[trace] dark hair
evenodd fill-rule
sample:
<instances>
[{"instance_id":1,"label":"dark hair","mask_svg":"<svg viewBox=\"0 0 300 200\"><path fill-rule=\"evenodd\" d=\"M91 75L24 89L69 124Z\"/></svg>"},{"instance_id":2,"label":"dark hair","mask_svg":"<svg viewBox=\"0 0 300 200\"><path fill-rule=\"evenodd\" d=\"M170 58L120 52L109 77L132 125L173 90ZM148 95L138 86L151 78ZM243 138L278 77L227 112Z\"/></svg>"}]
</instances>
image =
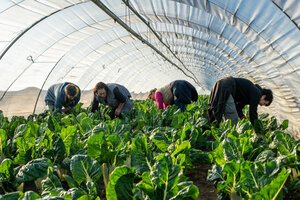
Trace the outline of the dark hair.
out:
<instances>
[{"instance_id":1,"label":"dark hair","mask_svg":"<svg viewBox=\"0 0 300 200\"><path fill-rule=\"evenodd\" d=\"M268 103L270 104L265 105L268 106L272 103L273 99L273 95L272 90L263 88L262 91L262 95L266 95L267 96L263 99L270 102Z\"/></svg>"},{"instance_id":2,"label":"dark hair","mask_svg":"<svg viewBox=\"0 0 300 200\"><path fill-rule=\"evenodd\" d=\"M98 82L94 88L93 90L94 94L100 89L106 89L104 90L108 91L108 88L106 84L102 82Z\"/></svg>"},{"instance_id":3,"label":"dark hair","mask_svg":"<svg viewBox=\"0 0 300 200\"><path fill-rule=\"evenodd\" d=\"M76 96L77 92L77 87L73 84L68 84L66 87L67 94L73 97Z\"/></svg>"}]
</instances>

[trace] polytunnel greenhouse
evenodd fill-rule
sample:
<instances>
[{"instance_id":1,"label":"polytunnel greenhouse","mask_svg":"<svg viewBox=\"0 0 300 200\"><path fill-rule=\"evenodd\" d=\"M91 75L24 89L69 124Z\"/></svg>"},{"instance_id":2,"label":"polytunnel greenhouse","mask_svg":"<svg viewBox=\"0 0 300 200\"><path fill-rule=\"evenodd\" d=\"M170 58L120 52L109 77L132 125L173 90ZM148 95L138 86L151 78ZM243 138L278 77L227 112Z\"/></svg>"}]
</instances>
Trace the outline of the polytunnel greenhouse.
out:
<instances>
[{"instance_id":1,"label":"polytunnel greenhouse","mask_svg":"<svg viewBox=\"0 0 300 200\"><path fill-rule=\"evenodd\" d=\"M300 0L0 0L0 184L0 199L133 199L138 200L201 199L300 199L300 54ZM211 90L217 81L228 76L247 79L253 83L272 90L273 100L270 106L257 106L258 119L251 122L251 106L243 109L245 116L235 124L223 119L220 123L208 121ZM186 80L195 88L198 98L182 109L176 104L162 110L148 98L148 92L155 88L162 88L176 80ZM110 107L100 104L94 109L96 98L95 88L98 82L119 84L130 92L132 103L130 112L121 113L119 117L112 117ZM66 82L74 84L80 91L78 104L68 113L51 112L45 101L52 85Z\"/></svg>"}]
</instances>

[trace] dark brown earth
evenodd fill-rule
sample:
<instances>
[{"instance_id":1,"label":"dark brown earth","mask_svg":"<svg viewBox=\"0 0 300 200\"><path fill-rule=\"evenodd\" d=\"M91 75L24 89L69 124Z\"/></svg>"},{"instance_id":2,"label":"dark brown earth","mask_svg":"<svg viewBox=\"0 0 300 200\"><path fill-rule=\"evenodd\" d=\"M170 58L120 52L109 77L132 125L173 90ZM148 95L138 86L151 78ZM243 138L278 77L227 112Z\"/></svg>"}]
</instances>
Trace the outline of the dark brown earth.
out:
<instances>
[{"instance_id":1,"label":"dark brown earth","mask_svg":"<svg viewBox=\"0 0 300 200\"><path fill-rule=\"evenodd\" d=\"M186 176L190 178L188 179L191 181L198 187L199 191L199 195L197 199L198 200L216 200L217 196L217 189L215 188L213 183L206 180L208 170L211 169L212 164L203 164L193 163L195 167L196 168L190 169L186 172Z\"/></svg>"},{"instance_id":2,"label":"dark brown earth","mask_svg":"<svg viewBox=\"0 0 300 200\"><path fill-rule=\"evenodd\" d=\"M300 198L300 188L296 188L298 189L288 191L288 193L284 192L283 196L285 197L282 199L287 200L299 200Z\"/></svg>"}]
</instances>

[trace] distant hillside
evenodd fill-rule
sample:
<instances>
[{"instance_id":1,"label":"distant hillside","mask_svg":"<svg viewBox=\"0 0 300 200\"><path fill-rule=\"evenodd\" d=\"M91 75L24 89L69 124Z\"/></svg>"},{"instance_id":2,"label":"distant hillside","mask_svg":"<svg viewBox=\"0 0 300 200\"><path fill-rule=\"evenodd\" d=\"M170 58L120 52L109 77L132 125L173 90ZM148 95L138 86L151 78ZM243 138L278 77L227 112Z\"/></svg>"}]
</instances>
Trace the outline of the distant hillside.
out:
<instances>
[{"instance_id":1,"label":"distant hillside","mask_svg":"<svg viewBox=\"0 0 300 200\"><path fill-rule=\"evenodd\" d=\"M32 114L36 103L36 101L37 103L36 108L36 113L44 112L42 111L48 107L45 106L44 99L46 94L46 90L41 91L39 98L38 97L40 91L40 89L34 87L30 87L23 90L17 91L11 91L7 92L0 102L0 108L4 113L4 115L10 117L10 116L19 115L17 116L23 115L27 115ZM80 102L82 102L84 107L89 106L93 98L93 94L92 90L83 90L82 93ZM135 93L131 93L132 97L132 99L138 99L143 100L147 98L147 93L141 93L137 94ZM0 91L0 99L3 95L5 91ZM37 97L38 99L38 103L37 101Z\"/></svg>"}]
</instances>

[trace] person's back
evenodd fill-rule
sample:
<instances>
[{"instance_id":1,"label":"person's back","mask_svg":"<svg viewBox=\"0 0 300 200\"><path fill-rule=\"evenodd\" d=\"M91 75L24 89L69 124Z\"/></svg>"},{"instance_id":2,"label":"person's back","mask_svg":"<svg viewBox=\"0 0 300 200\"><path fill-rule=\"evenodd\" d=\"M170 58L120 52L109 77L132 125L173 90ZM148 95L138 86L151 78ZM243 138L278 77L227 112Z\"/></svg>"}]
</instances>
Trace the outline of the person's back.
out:
<instances>
[{"instance_id":1,"label":"person's back","mask_svg":"<svg viewBox=\"0 0 300 200\"><path fill-rule=\"evenodd\" d=\"M106 84L108 88L106 100L105 102L102 98L99 99L102 104L107 105L114 109L119 105L119 103L115 96L114 92L113 92L115 88L119 88L118 89L123 96L127 99L131 97L130 93L129 92L124 86L114 83L108 83Z\"/></svg>"},{"instance_id":2,"label":"person's back","mask_svg":"<svg viewBox=\"0 0 300 200\"><path fill-rule=\"evenodd\" d=\"M132 109L134 105L130 98L131 96L130 92L122 85L115 83L110 83L106 84L102 82L98 82L94 88L94 99L93 97L92 107L91 111L94 112L99 109L99 103L102 104L109 106L113 111L116 116L119 116L121 112L130 112Z\"/></svg>"},{"instance_id":3,"label":"person's back","mask_svg":"<svg viewBox=\"0 0 300 200\"><path fill-rule=\"evenodd\" d=\"M237 123L238 117L242 119L246 118L243 113L243 109L245 105L249 105L249 110L250 120L253 125L256 118L257 120L257 109L258 105L262 105L269 106L273 99L273 95L271 90L267 89L263 89L258 85L253 84L251 81L243 78L234 78L230 76L229 77L225 77L217 81L212 88L209 100L209 114L210 118L209 121L212 122L216 120L220 122L224 114L225 119L231 119L232 125Z\"/></svg>"},{"instance_id":4,"label":"person's back","mask_svg":"<svg viewBox=\"0 0 300 200\"><path fill-rule=\"evenodd\" d=\"M234 95L233 96L235 100L243 104L243 105L247 105L253 102L253 103L257 102L258 105L258 103L262 93L261 90L262 90L258 85L254 85L250 80L242 78L234 78L234 79L236 83L236 90Z\"/></svg>"},{"instance_id":5,"label":"person's back","mask_svg":"<svg viewBox=\"0 0 300 200\"><path fill-rule=\"evenodd\" d=\"M193 85L187 81L185 80L176 80L169 85L171 85L171 89L173 92L174 96L177 96L179 99L181 103L186 104L190 104L192 100L193 101L197 101L198 97L198 95L197 91Z\"/></svg>"},{"instance_id":6,"label":"person's back","mask_svg":"<svg viewBox=\"0 0 300 200\"><path fill-rule=\"evenodd\" d=\"M48 105L49 109L53 112L56 108L59 112L64 111L62 112L67 112L79 102L81 94L80 88L72 83L66 82L65 83L61 83L52 85L48 90L46 94L45 101L46 105ZM64 107L63 111L62 107Z\"/></svg>"},{"instance_id":7,"label":"person's back","mask_svg":"<svg viewBox=\"0 0 300 200\"><path fill-rule=\"evenodd\" d=\"M197 101L198 97L198 94L194 86L187 81L183 80L176 80L172 82L159 89L154 89L149 92L148 97L150 99L157 102L158 108L159 109L163 109L163 104L166 110L169 105L171 105L175 104L177 108L178 108L182 111L185 111L186 105L191 103L191 101Z\"/></svg>"},{"instance_id":8,"label":"person's back","mask_svg":"<svg viewBox=\"0 0 300 200\"><path fill-rule=\"evenodd\" d=\"M46 105L54 105L55 103L56 98L58 89L59 87L63 86L63 83L57 83L59 84L55 84L49 87L49 89L48 89L45 97L45 101Z\"/></svg>"}]
</instances>

